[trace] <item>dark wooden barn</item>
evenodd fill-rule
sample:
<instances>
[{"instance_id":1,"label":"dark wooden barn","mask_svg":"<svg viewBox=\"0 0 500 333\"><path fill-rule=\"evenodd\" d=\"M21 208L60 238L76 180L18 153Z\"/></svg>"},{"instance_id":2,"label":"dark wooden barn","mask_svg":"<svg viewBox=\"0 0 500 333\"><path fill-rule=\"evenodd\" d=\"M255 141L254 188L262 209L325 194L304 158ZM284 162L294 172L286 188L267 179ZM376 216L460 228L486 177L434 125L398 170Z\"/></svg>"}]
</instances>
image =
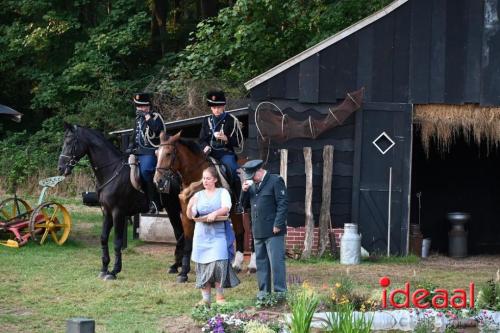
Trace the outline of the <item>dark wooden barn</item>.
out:
<instances>
[{"instance_id":1,"label":"dark wooden barn","mask_svg":"<svg viewBox=\"0 0 500 333\"><path fill-rule=\"evenodd\" d=\"M279 149L288 148L289 226L304 225L304 187L305 181L303 147L313 147L314 187L313 206L314 220L318 223L321 199L322 148L328 144L334 145L334 157L331 214L335 228L351 222L358 223L363 245L368 251L385 252L388 240L388 225L390 220L391 254L404 254L408 252L410 223L420 223L425 237L431 237L434 250L446 253L449 227L445 213L452 211L465 211L471 213L468 229L469 253L500 253L500 178L497 174L500 164L500 152L495 148L487 150L483 144L468 145L464 136L457 135L449 153L431 152L427 158L422 147L419 127L413 120L418 105L453 105L500 106L500 0L397 0L382 10L288 60L246 83L252 99L249 115L249 136L246 143L248 156L268 158L267 169L279 173ZM325 115L329 107L342 100L347 93L365 87L364 104L346 122L315 139L294 139L282 144L273 144L267 153L259 147L254 119L255 108L262 101L271 101L280 107L284 113L294 113L303 117ZM420 206L416 194L421 193Z\"/></svg>"}]
</instances>

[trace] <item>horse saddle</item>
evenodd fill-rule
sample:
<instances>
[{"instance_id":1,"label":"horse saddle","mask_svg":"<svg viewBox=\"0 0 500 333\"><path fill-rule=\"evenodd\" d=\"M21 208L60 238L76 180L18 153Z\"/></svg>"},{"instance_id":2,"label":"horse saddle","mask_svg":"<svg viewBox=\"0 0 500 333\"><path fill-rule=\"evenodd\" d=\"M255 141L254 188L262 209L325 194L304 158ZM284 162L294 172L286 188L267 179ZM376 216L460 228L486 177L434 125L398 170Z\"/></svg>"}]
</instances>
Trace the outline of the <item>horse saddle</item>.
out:
<instances>
[{"instance_id":1,"label":"horse saddle","mask_svg":"<svg viewBox=\"0 0 500 333\"><path fill-rule=\"evenodd\" d=\"M140 176L139 162L136 156L137 155L131 154L128 159L128 163L130 167L130 181L133 187L137 190L143 193L142 184Z\"/></svg>"},{"instance_id":2,"label":"horse saddle","mask_svg":"<svg viewBox=\"0 0 500 333\"><path fill-rule=\"evenodd\" d=\"M221 179L221 185L227 190L231 193L233 192L231 187L230 184L232 183L232 179L230 170L227 169L225 165L218 160L210 156L209 159L216 169L220 179Z\"/></svg>"}]
</instances>

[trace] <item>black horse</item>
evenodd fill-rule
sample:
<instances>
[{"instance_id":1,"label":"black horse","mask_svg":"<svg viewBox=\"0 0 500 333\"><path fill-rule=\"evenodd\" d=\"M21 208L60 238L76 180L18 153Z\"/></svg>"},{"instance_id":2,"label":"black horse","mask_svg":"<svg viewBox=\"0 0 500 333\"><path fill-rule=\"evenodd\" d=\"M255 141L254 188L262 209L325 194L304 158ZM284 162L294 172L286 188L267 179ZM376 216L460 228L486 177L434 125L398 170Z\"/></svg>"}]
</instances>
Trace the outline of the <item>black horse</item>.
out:
<instances>
[{"instance_id":1,"label":"black horse","mask_svg":"<svg viewBox=\"0 0 500 333\"><path fill-rule=\"evenodd\" d=\"M102 260L102 266L99 277L108 280L116 279L116 275L121 271L122 265L121 253L123 242L124 229L126 225L127 216L131 216L149 211L145 195L134 188L130 182L130 167L124 155L98 131L80 126L65 124L65 135L61 154L58 163L59 174L69 175L72 169L83 156L88 155L93 170L97 181L97 195L102 208L104 217L101 236ZM170 194L162 194L162 201L166 208L177 242L175 252L175 262L169 269L169 273L176 273L178 268L182 266L182 260L184 245L184 240L180 216L181 210L178 198L179 190L171 186ZM110 260L108 241L111 229L114 225L115 229L114 247L115 259L113 270L107 271Z\"/></svg>"}]
</instances>

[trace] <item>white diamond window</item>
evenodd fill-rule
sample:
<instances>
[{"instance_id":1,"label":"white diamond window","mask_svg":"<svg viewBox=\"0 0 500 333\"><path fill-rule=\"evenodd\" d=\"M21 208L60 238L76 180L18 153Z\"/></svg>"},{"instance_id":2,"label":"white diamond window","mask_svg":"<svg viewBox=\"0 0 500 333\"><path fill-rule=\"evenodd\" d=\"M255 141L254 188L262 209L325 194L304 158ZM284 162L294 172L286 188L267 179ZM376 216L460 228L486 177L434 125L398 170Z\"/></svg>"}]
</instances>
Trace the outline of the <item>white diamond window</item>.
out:
<instances>
[{"instance_id":1,"label":"white diamond window","mask_svg":"<svg viewBox=\"0 0 500 333\"><path fill-rule=\"evenodd\" d=\"M383 132L372 142L377 149L384 155L396 144L386 132Z\"/></svg>"}]
</instances>

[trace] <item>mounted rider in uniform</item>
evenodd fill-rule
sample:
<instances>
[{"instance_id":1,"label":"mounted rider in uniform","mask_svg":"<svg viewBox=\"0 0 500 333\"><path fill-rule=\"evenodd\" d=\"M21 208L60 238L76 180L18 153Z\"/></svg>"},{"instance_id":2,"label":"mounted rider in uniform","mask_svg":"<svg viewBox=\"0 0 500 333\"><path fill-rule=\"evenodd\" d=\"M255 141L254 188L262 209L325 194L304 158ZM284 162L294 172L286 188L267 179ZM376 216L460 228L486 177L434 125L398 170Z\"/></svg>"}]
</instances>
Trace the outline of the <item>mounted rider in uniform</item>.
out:
<instances>
[{"instance_id":1,"label":"mounted rider in uniform","mask_svg":"<svg viewBox=\"0 0 500 333\"><path fill-rule=\"evenodd\" d=\"M206 93L206 101L213 114L204 119L199 137L199 143L204 153L222 162L231 173L231 189L236 202L235 209L237 213L244 213L239 200L241 189L241 182L237 170L239 168L235 151L240 145L238 141L238 136L240 132L238 120L233 116L225 112L226 98L223 91L213 90Z\"/></svg>"},{"instance_id":2,"label":"mounted rider in uniform","mask_svg":"<svg viewBox=\"0 0 500 333\"><path fill-rule=\"evenodd\" d=\"M164 125L160 114L152 109L150 95L146 93L138 93L133 96L136 112L135 127L126 152L135 154L139 161L140 175L144 190L148 199L149 207L148 214L157 214L161 207L158 193L153 180L157 159L155 153L156 148L160 142L160 134L164 129Z\"/></svg>"}]
</instances>

